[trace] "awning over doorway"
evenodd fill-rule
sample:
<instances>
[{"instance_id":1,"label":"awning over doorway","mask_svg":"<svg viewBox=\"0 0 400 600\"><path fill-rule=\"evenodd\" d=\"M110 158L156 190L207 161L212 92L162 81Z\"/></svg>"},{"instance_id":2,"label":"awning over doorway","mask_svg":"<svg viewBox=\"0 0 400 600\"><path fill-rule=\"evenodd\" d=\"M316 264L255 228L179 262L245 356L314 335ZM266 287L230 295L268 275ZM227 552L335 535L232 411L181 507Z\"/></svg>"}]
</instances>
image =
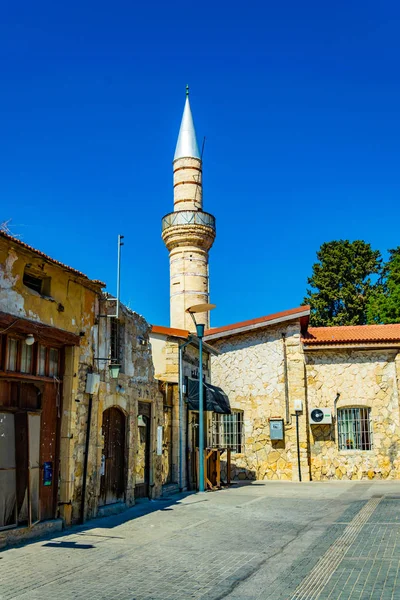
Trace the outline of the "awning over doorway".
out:
<instances>
[{"instance_id":1,"label":"awning over doorway","mask_svg":"<svg viewBox=\"0 0 400 600\"><path fill-rule=\"evenodd\" d=\"M214 386L208 383L204 383L203 386L204 410L222 414L231 414L229 398L221 388ZM199 410L199 381L194 379L188 378L188 389L187 402L189 410Z\"/></svg>"}]
</instances>

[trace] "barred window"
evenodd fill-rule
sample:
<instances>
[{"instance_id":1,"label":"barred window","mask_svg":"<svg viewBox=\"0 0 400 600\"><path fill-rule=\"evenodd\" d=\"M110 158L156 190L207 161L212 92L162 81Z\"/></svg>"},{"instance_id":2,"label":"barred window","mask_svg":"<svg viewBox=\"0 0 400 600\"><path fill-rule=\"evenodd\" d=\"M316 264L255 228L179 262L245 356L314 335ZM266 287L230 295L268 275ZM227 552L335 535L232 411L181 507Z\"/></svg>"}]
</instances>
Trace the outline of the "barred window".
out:
<instances>
[{"instance_id":1,"label":"barred window","mask_svg":"<svg viewBox=\"0 0 400 600\"><path fill-rule=\"evenodd\" d=\"M239 453L243 452L243 411L233 411L230 415L213 413L212 429L213 439L213 448L225 448L229 449L233 452Z\"/></svg>"},{"instance_id":2,"label":"barred window","mask_svg":"<svg viewBox=\"0 0 400 600\"><path fill-rule=\"evenodd\" d=\"M338 422L338 428L339 450L372 450L372 424L370 418L370 408L345 408L338 410L337 416Z\"/></svg>"},{"instance_id":3,"label":"barred window","mask_svg":"<svg viewBox=\"0 0 400 600\"><path fill-rule=\"evenodd\" d=\"M119 364L121 365L121 372L124 373L123 366L124 368L123 359L123 347L124 333L123 326L119 320L115 318L110 318L110 359L112 363Z\"/></svg>"}]
</instances>

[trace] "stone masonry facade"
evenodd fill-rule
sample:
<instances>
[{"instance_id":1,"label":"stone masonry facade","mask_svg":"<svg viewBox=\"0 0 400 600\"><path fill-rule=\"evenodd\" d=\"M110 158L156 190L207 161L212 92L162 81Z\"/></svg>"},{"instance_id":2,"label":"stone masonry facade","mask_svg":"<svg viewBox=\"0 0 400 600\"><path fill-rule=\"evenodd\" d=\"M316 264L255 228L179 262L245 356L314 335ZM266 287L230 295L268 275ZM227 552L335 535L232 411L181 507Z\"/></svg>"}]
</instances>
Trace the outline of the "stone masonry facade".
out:
<instances>
[{"instance_id":1,"label":"stone masonry facade","mask_svg":"<svg viewBox=\"0 0 400 600\"><path fill-rule=\"evenodd\" d=\"M236 479L279 480L299 480L294 402L301 399L303 409L299 414L300 467L302 480L351 479L400 479L400 423L399 400L400 354L397 348L385 348L308 349L302 340L300 320L223 337L211 342L220 352L220 356L212 357L212 383L222 388L230 399L231 409L243 411L244 430L242 452L232 454L232 477ZM336 411L346 407L353 408L361 407L369 408L372 433L372 450L339 450ZM331 408L333 417L332 425L310 425L309 412L311 408ZM282 419L284 423L284 441L270 440L270 419Z\"/></svg>"},{"instance_id":2,"label":"stone masonry facade","mask_svg":"<svg viewBox=\"0 0 400 600\"><path fill-rule=\"evenodd\" d=\"M400 355L397 349L351 350L328 350L306 351L307 386L309 407L332 407L334 398L340 393L336 406L337 410L347 407L365 407L370 409L372 427L373 447L372 451L352 450L338 450L337 429L335 425L311 426L310 431L311 469L312 479L400 479L400 427L399 394Z\"/></svg>"},{"instance_id":3,"label":"stone masonry facade","mask_svg":"<svg viewBox=\"0 0 400 600\"><path fill-rule=\"evenodd\" d=\"M300 326L297 321L288 325L267 328L238 335L214 342L213 346L221 352L220 356L212 358L212 383L225 391L229 398L231 409L243 411L244 423L244 452L240 454L232 454L232 477L238 479L251 479L294 480L298 479L298 472L295 424L292 415L294 411L293 404L295 399L305 403L305 381L304 358L300 335ZM299 422L301 471L303 481L309 479L309 471L307 451L307 426L304 412ZM271 441L269 431L270 418L285 418L288 411L290 417L285 425L285 439L281 441Z\"/></svg>"}]
</instances>

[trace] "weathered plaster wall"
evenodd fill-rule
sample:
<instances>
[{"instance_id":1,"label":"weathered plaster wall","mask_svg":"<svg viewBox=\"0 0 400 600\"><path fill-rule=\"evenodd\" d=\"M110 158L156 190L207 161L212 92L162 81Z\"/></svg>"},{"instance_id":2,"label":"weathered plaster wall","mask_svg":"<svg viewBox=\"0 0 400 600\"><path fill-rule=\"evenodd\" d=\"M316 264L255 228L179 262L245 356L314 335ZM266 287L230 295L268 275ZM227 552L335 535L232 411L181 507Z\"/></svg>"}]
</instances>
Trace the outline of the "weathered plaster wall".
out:
<instances>
[{"instance_id":1,"label":"weathered plaster wall","mask_svg":"<svg viewBox=\"0 0 400 600\"><path fill-rule=\"evenodd\" d=\"M400 356L396 350L328 350L321 351L306 351L306 364L309 408L328 407L334 411L334 400L340 392L337 408L352 407L370 407L373 433L373 447L372 451L350 450L338 450L337 425L311 426L311 467L313 479L351 479L400 478L400 425L398 379Z\"/></svg>"},{"instance_id":2,"label":"weathered plaster wall","mask_svg":"<svg viewBox=\"0 0 400 600\"><path fill-rule=\"evenodd\" d=\"M166 351L165 353L166 340L165 336L158 334L150 333L150 339L154 369L156 378L161 380L165 377L166 369Z\"/></svg>"},{"instance_id":3,"label":"weathered plaster wall","mask_svg":"<svg viewBox=\"0 0 400 600\"><path fill-rule=\"evenodd\" d=\"M289 480L298 478L297 454L294 419L285 425L285 439L281 441L270 441L269 419L275 417L285 419L287 400L290 414L294 413L293 404L294 400L301 400L305 406L305 382L304 357L300 337L300 323L297 321L281 326L259 329L220 340L213 340L212 343L222 354L211 359L211 375L212 383L222 388L227 394L231 403L231 409L244 410L244 450L242 454L232 453L232 477L240 479L274 479ZM301 467L303 480L309 479L309 469L307 453L308 435L305 411L300 418ZM286 344L287 370L285 369L284 344ZM287 381L288 397L286 401L285 377Z\"/></svg>"},{"instance_id":4,"label":"weathered plaster wall","mask_svg":"<svg viewBox=\"0 0 400 600\"><path fill-rule=\"evenodd\" d=\"M80 495L83 460L83 450L86 431L86 402L78 403L84 391L87 371L93 368L97 329L95 323L99 310L98 299L101 292L101 285L81 277L4 237L0 237L0 310L11 315L32 320L32 332L36 335L35 323L40 323L80 335L80 345L74 347L70 346L64 347L63 384L60 441L60 479L59 486L60 514L68 525L72 518L79 519L79 511L73 501ZM49 294L44 296L24 285L23 280L24 270L27 265L41 277L50 278Z\"/></svg>"},{"instance_id":5,"label":"weathered plaster wall","mask_svg":"<svg viewBox=\"0 0 400 600\"><path fill-rule=\"evenodd\" d=\"M79 334L80 331L89 332L93 324L95 316L95 304L96 294L101 291L101 285L95 285L89 280L81 278L66 270L23 248L13 244L10 240L0 237L0 310L7 313L36 321L71 332ZM28 264L42 276L51 278L50 289L50 296L44 296L25 286L23 282L24 268Z\"/></svg>"},{"instance_id":6,"label":"weathered plaster wall","mask_svg":"<svg viewBox=\"0 0 400 600\"><path fill-rule=\"evenodd\" d=\"M84 458L89 398L85 391L87 374L91 371L100 371L101 381L99 393L93 396L86 499L86 518L91 518L97 514L100 485L100 468L104 439L102 435L102 419L104 410L112 406L118 406L126 416L126 504L134 503L135 469L138 436L137 425L138 401L152 402L152 434L150 490L152 496L160 495L161 488L161 457L156 456L156 436L157 426L162 424L162 399L154 373L149 340L150 327L144 318L121 306L121 317L123 337L121 341L123 359L121 372L118 381L109 379L108 361L96 361L95 357L110 357L110 340L109 319L99 318L99 314L115 314L115 304L109 302L99 305L101 285L74 274L6 238L0 237L0 311L80 335L80 345L65 347L60 445L60 481L59 488L60 514L67 525L80 519ZM50 279L50 295L44 296L23 285L24 268L28 264L39 274Z\"/></svg>"}]
</instances>

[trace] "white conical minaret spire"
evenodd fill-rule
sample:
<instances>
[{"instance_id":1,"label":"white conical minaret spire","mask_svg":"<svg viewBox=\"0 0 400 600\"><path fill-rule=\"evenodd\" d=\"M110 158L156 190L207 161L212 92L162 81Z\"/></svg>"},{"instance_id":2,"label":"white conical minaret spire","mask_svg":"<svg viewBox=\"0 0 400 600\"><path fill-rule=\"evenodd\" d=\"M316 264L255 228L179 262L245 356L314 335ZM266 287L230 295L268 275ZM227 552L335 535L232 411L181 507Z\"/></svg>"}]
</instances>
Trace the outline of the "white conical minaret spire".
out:
<instances>
[{"instance_id":1,"label":"white conical minaret spire","mask_svg":"<svg viewBox=\"0 0 400 600\"><path fill-rule=\"evenodd\" d=\"M189 100L189 86L186 86L186 100L176 147L174 158L175 161L180 158L189 157L201 159L196 137L196 135Z\"/></svg>"},{"instance_id":2,"label":"white conical minaret spire","mask_svg":"<svg viewBox=\"0 0 400 600\"><path fill-rule=\"evenodd\" d=\"M186 309L192 306L209 302L208 252L214 242L215 234L215 219L211 214L203 212L202 195L202 159L198 148L188 96L188 87L186 87L186 101L173 163L174 179L174 212L165 215L162 222L162 236L170 254L170 299L171 327L194 331L194 324ZM197 323L204 323L207 329L209 325L209 313L197 313Z\"/></svg>"}]
</instances>

